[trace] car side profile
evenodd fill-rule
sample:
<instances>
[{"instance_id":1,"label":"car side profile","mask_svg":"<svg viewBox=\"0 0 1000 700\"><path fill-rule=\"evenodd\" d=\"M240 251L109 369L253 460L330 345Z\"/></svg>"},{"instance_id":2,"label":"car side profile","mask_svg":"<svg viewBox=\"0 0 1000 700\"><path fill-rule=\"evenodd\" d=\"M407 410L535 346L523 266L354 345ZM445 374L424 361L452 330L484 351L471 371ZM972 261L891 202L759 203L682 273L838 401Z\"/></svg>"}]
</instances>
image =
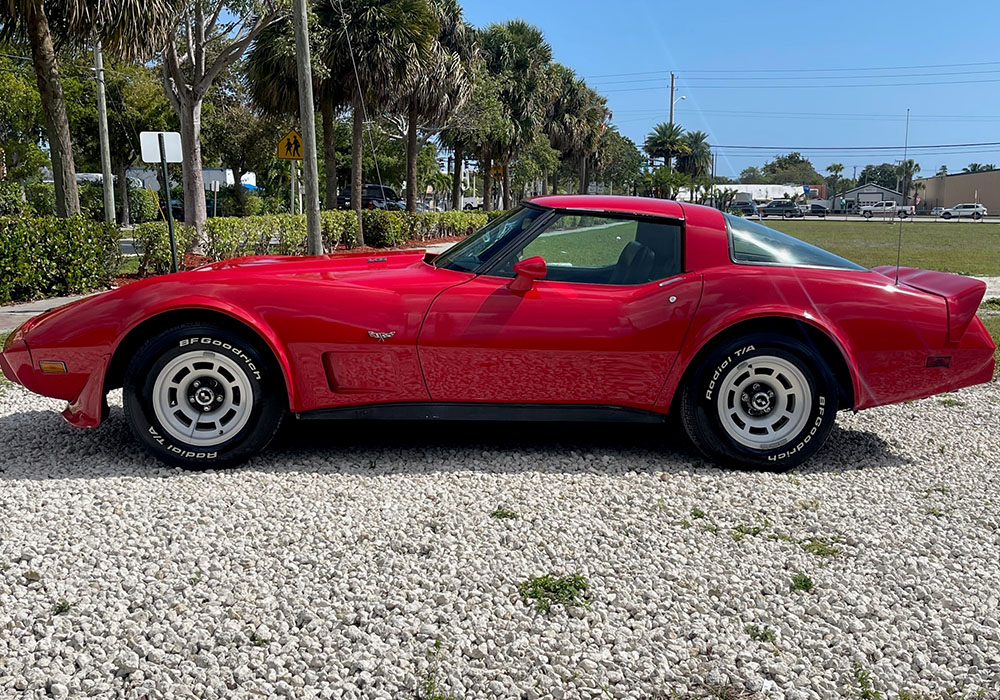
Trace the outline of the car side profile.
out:
<instances>
[{"instance_id":1,"label":"car side profile","mask_svg":"<svg viewBox=\"0 0 1000 700\"><path fill-rule=\"evenodd\" d=\"M975 203L961 203L941 211L940 216L945 219L966 217L978 220L987 215L987 210L985 206Z\"/></svg>"},{"instance_id":2,"label":"car side profile","mask_svg":"<svg viewBox=\"0 0 1000 700\"><path fill-rule=\"evenodd\" d=\"M787 200L774 200L758 208L758 212L761 218L766 218L769 216L780 216L783 218L802 218L804 215L801 209L794 202Z\"/></svg>"},{"instance_id":3,"label":"car side profile","mask_svg":"<svg viewBox=\"0 0 1000 700\"><path fill-rule=\"evenodd\" d=\"M839 410L859 410L949 391L992 379L994 344L976 314L986 284L957 275L907 268L866 268L752 221L703 206L632 197L557 195L532 199L439 255L405 251L300 257L256 257L224 261L183 273L152 278L81 300L34 318L8 337L0 357L4 375L34 392L70 402L62 415L75 427L97 428L108 414L107 392L122 386L125 417L137 437L158 459L186 467L227 466L245 461L264 449L284 419L561 420L640 422L665 425L674 411L693 443L714 461L746 467L791 467L819 451Z\"/></svg>"},{"instance_id":4,"label":"car side profile","mask_svg":"<svg viewBox=\"0 0 1000 700\"><path fill-rule=\"evenodd\" d=\"M375 209L398 210L405 209L405 203L392 188L376 184L363 184L362 189L361 205L365 209ZM351 186L347 185L339 194L337 200L337 206L341 209L349 209L351 205Z\"/></svg>"}]
</instances>

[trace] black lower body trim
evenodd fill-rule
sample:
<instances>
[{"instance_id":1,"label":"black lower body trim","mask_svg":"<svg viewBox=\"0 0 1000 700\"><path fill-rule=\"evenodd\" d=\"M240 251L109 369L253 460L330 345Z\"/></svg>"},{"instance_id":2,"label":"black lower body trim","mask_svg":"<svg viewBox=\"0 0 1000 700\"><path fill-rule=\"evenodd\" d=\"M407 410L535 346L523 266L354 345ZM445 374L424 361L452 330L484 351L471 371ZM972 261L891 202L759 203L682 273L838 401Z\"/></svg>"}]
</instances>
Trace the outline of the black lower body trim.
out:
<instances>
[{"instance_id":1,"label":"black lower body trim","mask_svg":"<svg viewBox=\"0 0 1000 700\"><path fill-rule=\"evenodd\" d=\"M513 421L659 423L666 421L666 415L632 408L617 406L570 404L522 404L413 402L409 403L391 403L321 409L296 414L296 418L310 420L381 420L402 421L406 420L425 421L441 420L446 421Z\"/></svg>"}]
</instances>

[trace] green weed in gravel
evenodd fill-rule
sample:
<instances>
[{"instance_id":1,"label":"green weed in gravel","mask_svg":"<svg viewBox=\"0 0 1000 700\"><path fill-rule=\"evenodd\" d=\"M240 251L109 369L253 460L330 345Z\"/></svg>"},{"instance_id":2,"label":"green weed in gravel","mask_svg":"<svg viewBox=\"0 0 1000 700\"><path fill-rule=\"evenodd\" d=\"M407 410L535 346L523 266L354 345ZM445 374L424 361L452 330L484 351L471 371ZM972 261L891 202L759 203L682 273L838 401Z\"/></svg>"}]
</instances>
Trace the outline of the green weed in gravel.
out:
<instances>
[{"instance_id":1,"label":"green weed in gravel","mask_svg":"<svg viewBox=\"0 0 1000 700\"><path fill-rule=\"evenodd\" d=\"M490 513L490 517L497 519L515 519L518 517L517 513L502 506L498 506L494 511Z\"/></svg>"},{"instance_id":2,"label":"green weed in gravel","mask_svg":"<svg viewBox=\"0 0 1000 700\"><path fill-rule=\"evenodd\" d=\"M808 592L812 590L815 585L812 579L807 575L801 572L794 575L791 580L791 589L794 591L803 591Z\"/></svg>"},{"instance_id":3,"label":"green weed in gravel","mask_svg":"<svg viewBox=\"0 0 1000 700\"><path fill-rule=\"evenodd\" d=\"M841 548L834 546L834 541L821 537L809 538L800 542L800 547L807 552L819 556L834 556L842 552Z\"/></svg>"},{"instance_id":4,"label":"green weed in gravel","mask_svg":"<svg viewBox=\"0 0 1000 700\"><path fill-rule=\"evenodd\" d=\"M542 612L550 610L553 603L560 603L567 606L586 604L590 602L586 594L590 586L584 576L578 575L564 576L558 577L548 574L543 576L532 578L520 584L518 588L519 592L525 599L534 600L536 609Z\"/></svg>"},{"instance_id":5,"label":"green weed in gravel","mask_svg":"<svg viewBox=\"0 0 1000 700\"><path fill-rule=\"evenodd\" d=\"M745 631L752 640L756 641L772 643L776 641L776 636L773 630L765 626L761 627L755 624L749 624L744 627Z\"/></svg>"}]
</instances>

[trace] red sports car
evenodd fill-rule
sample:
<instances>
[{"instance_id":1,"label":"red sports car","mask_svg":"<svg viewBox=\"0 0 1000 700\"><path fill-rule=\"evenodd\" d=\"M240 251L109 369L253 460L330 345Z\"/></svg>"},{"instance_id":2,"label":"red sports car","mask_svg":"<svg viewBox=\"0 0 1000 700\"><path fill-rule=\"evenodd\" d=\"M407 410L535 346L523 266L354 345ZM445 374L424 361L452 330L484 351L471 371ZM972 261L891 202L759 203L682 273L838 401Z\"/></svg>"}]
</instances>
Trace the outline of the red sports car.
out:
<instances>
[{"instance_id":1,"label":"red sports car","mask_svg":"<svg viewBox=\"0 0 1000 700\"><path fill-rule=\"evenodd\" d=\"M9 336L0 359L5 375L37 393L70 401L63 415L73 425L95 429L106 415L108 390L122 386L125 415L139 440L158 458L182 466L235 465L264 450L284 417L334 419L562 420L663 422L674 407L694 444L716 461L748 466L797 465L820 448L841 409L857 410L930 395L992 380L994 344L975 314L986 285L960 276L906 268L867 269L767 227L705 207L655 199L590 196L548 196L532 200L438 256L409 251L310 257L255 257L220 262L193 271L149 279L79 301L33 319Z\"/></svg>"}]
</instances>

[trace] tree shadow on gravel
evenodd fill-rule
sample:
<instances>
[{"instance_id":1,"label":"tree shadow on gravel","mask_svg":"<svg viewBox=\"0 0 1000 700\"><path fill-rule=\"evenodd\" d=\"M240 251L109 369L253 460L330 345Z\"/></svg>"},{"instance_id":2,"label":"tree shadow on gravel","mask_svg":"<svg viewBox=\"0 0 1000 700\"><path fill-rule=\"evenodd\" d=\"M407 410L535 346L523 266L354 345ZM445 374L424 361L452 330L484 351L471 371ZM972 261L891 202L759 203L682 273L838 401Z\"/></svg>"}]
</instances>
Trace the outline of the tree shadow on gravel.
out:
<instances>
[{"instance_id":1,"label":"tree shadow on gravel","mask_svg":"<svg viewBox=\"0 0 1000 700\"><path fill-rule=\"evenodd\" d=\"M516 473L531 471L561 472L662 473L729 471L708 463L690 444L676 422L660 425L563 423L324 422L288 420L269 449L241 469L271 473L292 472L339 473L365 475L444 473L465 470ZM164 466L147 453L133 437L120 408L115 407L99 430L81 430L71 427L55 412L37 411L0 416L0 480L121 477L171 477L185 472ZM896 466L910 462L877 434L835 427L825 447L799 470L803 473L823 473Z\"/></svg>"}]
</instances>

